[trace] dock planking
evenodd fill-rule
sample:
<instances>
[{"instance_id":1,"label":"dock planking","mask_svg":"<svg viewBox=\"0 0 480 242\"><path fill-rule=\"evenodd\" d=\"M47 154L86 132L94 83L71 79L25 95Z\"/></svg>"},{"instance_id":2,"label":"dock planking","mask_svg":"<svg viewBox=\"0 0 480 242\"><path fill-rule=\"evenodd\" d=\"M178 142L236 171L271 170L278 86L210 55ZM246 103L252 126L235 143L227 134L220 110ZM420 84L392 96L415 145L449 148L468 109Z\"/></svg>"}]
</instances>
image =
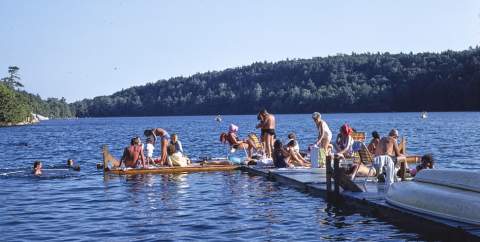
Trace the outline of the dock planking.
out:
<instances>
[{"instance_id":1,"label":"dock planking","mask_svg":"<svg viewBox=\"0 0 480 242\"><path fill-rule=\"evenodd\" d=\"M340 194L336 195L328 191L327 186L327 176L326 169L322 168L305 169L303 168L288 168L274 169L262 168L258 169L253 167L243 166L242 170L251 174L265 177L266 178L295 188L313 195L321 197L355 209L360 213L371 216L372 215L385 220L396 225L421 233L428 231L443 239L447 240L480 241L480 228L477 226L435 217L429 215L416 213L390 205L386 202L384 184L370 181L365 182L364 178L357 179L356 183L364 192L353 192L340 189Z\"/></svg>"}]
</instances>

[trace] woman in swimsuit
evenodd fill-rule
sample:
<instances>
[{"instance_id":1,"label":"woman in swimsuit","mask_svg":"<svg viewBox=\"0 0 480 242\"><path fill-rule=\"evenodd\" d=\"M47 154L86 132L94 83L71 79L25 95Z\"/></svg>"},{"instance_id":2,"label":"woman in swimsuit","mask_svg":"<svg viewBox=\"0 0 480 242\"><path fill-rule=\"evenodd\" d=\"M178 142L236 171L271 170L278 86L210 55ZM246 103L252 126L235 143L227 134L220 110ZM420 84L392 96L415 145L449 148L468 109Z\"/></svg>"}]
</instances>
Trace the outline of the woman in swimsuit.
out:
<instances>
[{"instance_id":1,"label":"woman in swimsuit","mask_svg":"<svg viewBox=\"0 0 480 242\"><path fill-rule=\"evenodd\" d=\"M312 114L313 121L314 121L318 130L318 136L317 140L315 144L321 148L324 148L326 152L327 151L328 151L331 139L332 139L332 133L330 129L325 121L321 119L321 114L317 112L316 112Z\"/></svg>"}]
</instances>

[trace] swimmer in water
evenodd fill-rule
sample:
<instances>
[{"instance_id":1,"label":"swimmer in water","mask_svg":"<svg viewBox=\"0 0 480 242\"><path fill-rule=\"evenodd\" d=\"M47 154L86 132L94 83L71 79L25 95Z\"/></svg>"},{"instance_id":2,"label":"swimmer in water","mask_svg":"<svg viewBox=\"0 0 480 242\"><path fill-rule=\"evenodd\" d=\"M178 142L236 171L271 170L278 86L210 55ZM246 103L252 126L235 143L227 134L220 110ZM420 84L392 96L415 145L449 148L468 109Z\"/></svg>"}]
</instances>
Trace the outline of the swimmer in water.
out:
<instances>
[{"instance_id":1,"label":"swimmer in water","mask_svg":"<svg viewBox=\"0 0 480 242\"><path fill-rule=\"evenodd\" d=\"M80 171L80 167L79 165L75 165L74 162L74 160L72 159L68 159L67 162L67 167L70 169L72 169L76 171Z\"/></svg>"},{"instance_id":2,"label":"swimmer in water","mask_svg":"<svg viewBox=\"0 0 480 242\"><path fill-rule=\"evenodd\" d=\"M41 175L42 173L42 163L39 161L35 161L33 167L33 174L37 176Z\"/></svg>"}]
</instances>

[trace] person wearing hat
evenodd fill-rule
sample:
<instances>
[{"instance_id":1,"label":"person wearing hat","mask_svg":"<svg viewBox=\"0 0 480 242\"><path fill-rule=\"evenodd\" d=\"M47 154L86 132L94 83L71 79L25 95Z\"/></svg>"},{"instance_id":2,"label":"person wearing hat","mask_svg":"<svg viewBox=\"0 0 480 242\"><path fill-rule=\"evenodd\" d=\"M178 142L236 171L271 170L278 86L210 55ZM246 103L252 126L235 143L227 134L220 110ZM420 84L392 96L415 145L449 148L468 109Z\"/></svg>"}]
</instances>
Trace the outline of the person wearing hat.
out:
<instances>
[{"instance_id":1,"label":"person wearing hat","mask_svg":"<svg viewBox=\"0 0 480 242\"><path fill-rule=\"evenodd\" d=\"M230 124L228 133L226 137L226 139L229 143L233 149L244 148L242 149L247 149L248 153L248 158L251 158L253 149L255 146L253 142L249 139L244 140L240 140L237 133L239 128L239 127L233 124Z\"/></svg>"}]
</instances>

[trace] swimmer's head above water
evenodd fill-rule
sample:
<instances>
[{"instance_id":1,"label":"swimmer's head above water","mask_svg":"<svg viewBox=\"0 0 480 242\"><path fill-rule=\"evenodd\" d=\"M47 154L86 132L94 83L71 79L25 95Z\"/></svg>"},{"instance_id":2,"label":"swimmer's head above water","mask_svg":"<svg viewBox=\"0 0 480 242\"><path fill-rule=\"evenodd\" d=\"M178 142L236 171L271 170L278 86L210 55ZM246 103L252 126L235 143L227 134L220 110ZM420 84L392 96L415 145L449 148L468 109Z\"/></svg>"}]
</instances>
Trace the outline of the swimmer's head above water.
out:
<instances>
[{"instance_id":1,"label":"swimmer's head above water","mask_svg":"<svg viewBox=\"0 0 480 242\"><path fill-rule=\"evenodd\" d=\"M38 161L38 160L34 162L33 167L33 171L34 175L41 175L42 171L42 165L41 161Z\"/></svg>"}]
</instances>

